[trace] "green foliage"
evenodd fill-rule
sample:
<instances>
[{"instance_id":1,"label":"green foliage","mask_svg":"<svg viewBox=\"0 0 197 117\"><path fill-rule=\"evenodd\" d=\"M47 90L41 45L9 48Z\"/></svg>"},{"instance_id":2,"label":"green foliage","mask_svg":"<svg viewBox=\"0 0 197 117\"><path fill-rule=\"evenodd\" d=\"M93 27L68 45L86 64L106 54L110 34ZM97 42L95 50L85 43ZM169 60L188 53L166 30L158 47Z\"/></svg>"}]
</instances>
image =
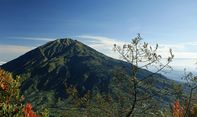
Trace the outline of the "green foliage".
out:
<instances>
[{"instance_id":1,"label":"green foliage","mask_svg":"<svg viewBox=\"0 0 197 117\"><path fill-rule=\"evenodd\" d=\"M41 116L44 117L49 117L49 110L45 108L41 113Z\"/></svg>"},{"instance_id":2,"label":"green foliage","mask_svg":"<svg viewBox=\"0 0 197 117\"><path fill-rule=\"evenodd\" d=\"M83 117L87 116L94 117L109 117L113 116L114 117L118 117L119 115L116 103L114 102L113 101L112 97L110 96L101 95L101 94L97 92L96 94L95 94L88 92L83 96L81 97L79 96L77 91L75 87L69 87L67 88L67 92L70 96L69 106L70 105L71 105L69 108L65 109L65 111L63 116L73 117L76 116Z\"/></svg>"},{"instance_id":3,"label":"green foliage","mask_svg":"<svg viewBox=\"0 0 197 117\"><path fill-rule=\"evenodd\" d=\"M178 100L179 99L183 96L183 85L175 83L173 83L172 87L174 91L174 94Z\"/></svg>"},{"instance_id":4,"label":"green foliage","mask_svg":"<svg viewBox=\"0 0 197 117\"><path fill-rule=\"evenodd\" d=\"M3 71L5 70L0 69L0 109L1 107L0 112L0 116L20 116L22 112L21 109L22 111L23 106L21 102L22 101L19 92L20 94L19 89L20 86L19 77L17 77L16 80L13 79L11 74L7 72Z\"/></svg>"}]
</instances>

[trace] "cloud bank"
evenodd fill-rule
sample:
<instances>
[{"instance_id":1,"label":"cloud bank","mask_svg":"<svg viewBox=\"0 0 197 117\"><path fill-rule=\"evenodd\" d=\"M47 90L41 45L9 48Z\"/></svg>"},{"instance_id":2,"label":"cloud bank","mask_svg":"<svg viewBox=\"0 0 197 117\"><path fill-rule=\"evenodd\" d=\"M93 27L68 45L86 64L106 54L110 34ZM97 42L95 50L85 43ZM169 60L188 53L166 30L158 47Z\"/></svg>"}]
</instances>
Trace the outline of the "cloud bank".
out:
<instances>
[{"instance_id":1,"label":"cloud bank","mask_svg":"<svg viewBox=\"0 0 197 117\"><path fill-rule=\"evenodd\" d=\"M0 61L0 65L2 65L6 63L7 62Z\"/></svg>"},{"instance_id":2,"label":"cloud bank","mask_svg":"<svg viewBox=\"0 0 197 117\"><path fill-rule=\"evenodd\" d=\"M40 37L6 37L9 39L20 39L25 40L38 41L51 41L56 40L54 38L50 38Z\"/></svg>"},{"instance_id":3,"label":"cloud bank","mask_svg":"<svg viewBox=\"0 0 197 117\"><path fill-rule=\"evenodd\" d=\"M114 44L121 45L126 44L126 42L122 41L118 41L121 39L107 38L109 37L97 36L86 35L82 35L80 36L76 36L77 39L82 42L93 48L102 53L108 56L115 58L119 58L119 55L113 51L112 52Z\"/></svg>"},{"instance_id":4,"label":"cloud bank","mask_svg":"<svg viewBox=\"0 0 197 117\"><path fill-rule=\"evenodd\" d=\"M0 51L1 49L0 54L5 53L11 53L9 54L16 53L23 53L28 51L34 48L32 47L24 46L10 45L0 45Z\"/></svg>"},{"instance_id":5,"label":"cloud bank","mask_svg":"<svg viewBox=\"0 0 197 117\"><path fill-rule=\"evenodd\" d=\"M184 70L182 69L187 68L191 70L195 70L196 68L196 64L195 64L197 60L197 52L194 51L197 50L197 47L193 47L197 45L197 42L189 42L191 43L186 43L168 44L159 44L159 46L158 53L162 55L163 58L167 58L169 55L169 51L170 47L173 51L174 56L175 54L175 58L174 60L171 64L175 69ZM77 39L82 42L86 44L100 52L111 57L119 59L119 55L116 53L112 51L113 45L116 44L121 46L122 45L127 44L130 42L118 41L121 39L117 39L100 36L84 35L80 35L82 36L76 36ZM156 44L150 44L154 46Z\"/></svg>"},{"instance_id":6,"label":"cloud bank","mask_svg":"<svg viewBox=\"0 0 197 117\"><path fill-rule=\"evenodd\" d=\"M23 46L13 45L0 45L0 64L2 64L16 58L21 55L33 49L34 47Z\"/></svg>"},{"instance_id":7,"label":"cloud bank","mask_svg":"<svg viewBox=\"0 0 197 117\"><path fill-rule=\"evenodd\" d=\"M76 36L76 37L78 40L83 42L93 48L109 56L111 56L113 57L115 53L113 52L112 54L112 49L114 44L120 45L127 44L130 42L122 41L118 41L121 39L107 38L109 37L96 36L86 35L82 35L80 36ZM174 56L175 54L175 58L197 58L197 52L190 50L189 50L191 46L196 46L197 44L197 42L189 42L191 43L186 43L168 44L159 44L159 47L158 52L165 57L168 57L169 55L169 49L171 48L173 51ZM151 44L152 46L157 45L155 44ZM195 51L197 48L197 46L196 48Z\"/></svg>"}]
</instances>

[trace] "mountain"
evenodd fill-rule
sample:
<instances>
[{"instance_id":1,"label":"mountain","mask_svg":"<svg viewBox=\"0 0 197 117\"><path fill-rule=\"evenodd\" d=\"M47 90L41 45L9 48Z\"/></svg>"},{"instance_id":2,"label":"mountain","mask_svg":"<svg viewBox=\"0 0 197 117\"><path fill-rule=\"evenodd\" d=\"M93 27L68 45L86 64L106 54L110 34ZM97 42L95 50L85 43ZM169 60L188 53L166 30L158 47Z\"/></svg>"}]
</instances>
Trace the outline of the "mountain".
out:
<instances>
[{"instance_id":1,"label":"mountain","mask_svg":"<svg viewBox=\"0 0 197 117\"><path fill-rule=\"evenodd\" d=\"M44 107L55 108L64 103L64 101L67 97L65 90L67 85L76 87L80 95L84 94L88 91L98 91L106 94L112 92L116 89L111 87L115 84L112 79L117 71L121 68L126 74L131 74L129 69L133 66L129 64L129 63L111 58L95 50L76 40L68 39L60 39L53 41L49 42L9 62L1 66L4 69L11 72L15 75L19 75L23 78L25 78L22 84L21 89L22 93L25 95L26 99L32 103L38 108ZM158 89L161 88L163 81L167 82L166 86L170 85L169 83L174 81L168 79L160 74L156 74L154 80L156 83L154 87ZM151 72L142 68L138 73L137 76L140 80L152 73Z\"/></svg>"}]
</instances>

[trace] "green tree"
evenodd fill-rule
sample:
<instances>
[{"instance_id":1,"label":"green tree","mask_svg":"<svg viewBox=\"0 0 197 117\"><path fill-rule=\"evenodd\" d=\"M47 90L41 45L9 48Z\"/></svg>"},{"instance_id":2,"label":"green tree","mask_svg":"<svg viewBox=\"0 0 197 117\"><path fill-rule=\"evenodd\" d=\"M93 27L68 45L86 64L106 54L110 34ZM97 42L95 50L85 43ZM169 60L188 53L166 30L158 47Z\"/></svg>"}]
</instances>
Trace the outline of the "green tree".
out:
<instances>
[{"instance_id":1,"label":"green tree","mask_svg":"<svg viewBox=\"0 0 197 117\"><path fill-rule=\"evenodd\" d=\"M95 94L92 92L88 92L83 96L79 96L79 94L77 90L74 86L71 86L66 88L66 91L69 96L68 97L68 108L66 108L64 113L63 116L70 117L76 117L74 116L83 117L119 117L118 114L117 106L115 102L113 102L113 100L111 96L109 94L108 96L100 94L101 93L97 92Z\"/></svg>"}]
</instances>

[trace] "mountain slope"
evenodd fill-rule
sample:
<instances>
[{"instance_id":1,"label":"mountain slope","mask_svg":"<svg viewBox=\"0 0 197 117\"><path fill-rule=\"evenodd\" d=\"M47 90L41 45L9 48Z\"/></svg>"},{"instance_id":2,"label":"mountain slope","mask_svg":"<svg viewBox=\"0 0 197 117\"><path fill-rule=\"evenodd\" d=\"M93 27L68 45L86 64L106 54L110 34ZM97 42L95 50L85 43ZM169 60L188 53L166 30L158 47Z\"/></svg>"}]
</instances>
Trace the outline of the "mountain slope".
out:
<instances>
[{"instance_id":1,"label":"mountain slope","mask_svg":"<svg viewBox=\"0 0 197 117\"><path fill-rule=\"evenodd\" d=\"M109 58L102 54L97 52L91 48L77 41L69 39L60 39L62 40L57 40L46 44L33 50L18 58L14 60L3 65L2 68L11 72L15 74L19 74L28 78L25 82L22 89L26 89L30 85L36 85L35 89L41 90L52 89L57 90L62 88L63 83L67 80L68 83L75 84L81 88L85 88L89 90L96 84L102 83L104 85L102 81L103 79L106 83L109 79L110 75L107 70L113 69L115 64L123 64L119 61ZM39 83L33 83L37 81ZM104 87L106 86L101 86Z\"/></svg>"},{"instance_id":2,"label":"mountain slope","mask_svg":"<svg viewBox=\"0 0 197 117\"><path fill-rule=\"evenodd\" d=\"M16 75L19 75L25 79L22 85L21 89L23 93L27 98L27 99L39 108L41 106L55 107L62 103L67 96L65 92L65 84L75 86L79 91L80 95L82 95L88 91L93 91L97 90L100 92L108 93L113 91L112 87L113 83L112 79L119 68L123 69L126 74L130 74L131 65L123 61L118 60L110 58L83 44L75 40L69 39L57 39L59 40L52 41L29 52L1 66L4 69L11 72ZM162 84L162 81L170 82L172 81L159 74L155 75L155 81L156 83L155 88L160 88ZM152 73L146 70L141 69L137 75L138 78L142 78Z\"/></svg>"}]
</instances>

